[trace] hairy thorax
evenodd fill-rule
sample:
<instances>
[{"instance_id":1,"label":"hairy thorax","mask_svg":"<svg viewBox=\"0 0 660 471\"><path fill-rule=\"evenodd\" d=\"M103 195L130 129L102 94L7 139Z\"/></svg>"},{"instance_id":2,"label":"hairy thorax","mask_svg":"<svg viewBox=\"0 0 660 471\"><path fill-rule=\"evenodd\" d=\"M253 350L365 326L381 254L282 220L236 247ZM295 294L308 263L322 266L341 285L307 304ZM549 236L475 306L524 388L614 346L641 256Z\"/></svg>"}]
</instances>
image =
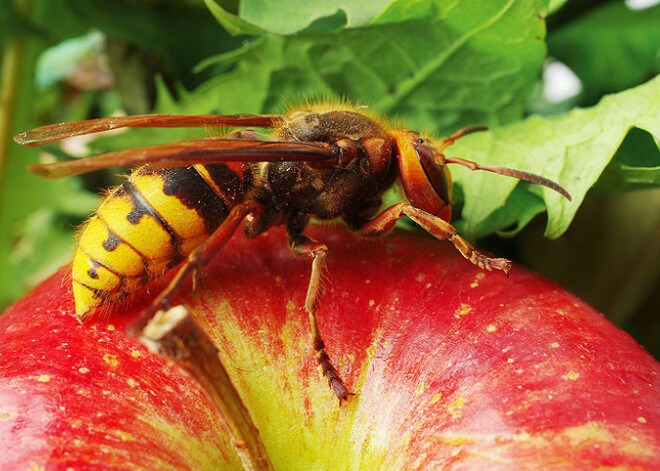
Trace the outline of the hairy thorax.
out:
<instances>
[{"instance_id":1,"label":"hairy thorax","mask_svg":"<svg viewBox=\"0 0 660 471\"><path fill-rule=\"evenodd\" d=\"M301 111L290 114L278 133L280 139L290 141L324 142L341 146L348 143L355 148L355 157L342 164L314 164L302 162L269 163L266 168L266 183L272 195L273 200L282 210L304 212L318 219L333 219L341 217L361 206L363 202L378 198L391 183L390 179L393 145L387 132L375 121L361 114L350 111L335 111L323 112Z\"/></svg>"}]
</instances>

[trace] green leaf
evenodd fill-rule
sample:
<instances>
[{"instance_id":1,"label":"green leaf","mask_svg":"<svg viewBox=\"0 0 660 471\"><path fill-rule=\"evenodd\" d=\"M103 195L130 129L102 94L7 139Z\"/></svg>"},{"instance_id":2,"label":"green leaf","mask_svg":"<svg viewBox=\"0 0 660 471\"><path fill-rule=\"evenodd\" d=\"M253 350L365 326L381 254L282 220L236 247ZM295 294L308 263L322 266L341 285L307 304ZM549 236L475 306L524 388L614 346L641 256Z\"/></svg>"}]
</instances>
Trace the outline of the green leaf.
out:
<instances>
[{"instance_id":1,"label":"green leaf","mask_svg":"<svg viewBox=\"0 0 660 471\"><path fill-rule=\"evenodd\" d=\"M231 53L232 70L217 76L181 99L181 109L190 109L193 102L196 112L242 113L282 111L284 101L295 103L319 97L345 97L384 113L406 119L408 127L448 132L462 125L477 123L499 124L519 119L523 114L525 100L534 82L545 53L543 42L544 23L537 15L543 10L545 2L532 0L519 1L501 0L477 5L468 1L451 3L451 8L434 9L436 17L344 30L336 34L307 34L294 37L268 36L237 53ZM229 58L224 54L219 60L226 62Z\"/></svg>"},{"instance_id":2,"label":"green leaf","mask_svg":"<svg viewBox=\"0 0 660 471\"><path fill-rule=\"evenodd\" d=\"M239 7L239 16L244 20L265 30L278 34L287 35L296 33L304 30L333 31L340 27L354 28L368 25L392 0L366 0L358 2L346 0L332 0L321 2L311 2L307 0L288 0L275 2L266 0L241 0ZM329 17L343 19L343 25L335 21L321 27L318 26L320 21ZM316 22L317 28L312 27Z\"/></svg>"},{"instance_id":3,"label":"green leaf","mask_svg":"<svg viewBox=\"0 0 660 471\"><path fill-rule=\"evenodd\" d=\"M647 168L631 167L623 164L619 164L619 171L621 178L625 183L627 187L635 187L635 189L639 189L641 187L655 187L660 186L660 166Z\"/></svg>"},{"instance_id":4,"label":"green leaf","mask_svg":"<svg viewBox=\"0 0 660 471\"><path fill-rule=\"evenodd\" d=\"M550 0L548 8L549 13L553 13L560 9L567 1L568 0Z\"/></svg>"},{"instance_id":5,"label":"green leaf","mask_svg":"<svg viewBox=\"0 0 660 471\"><path fill-rule=\"evenodd\" d=\"M509 196L503 206L497 209L492 213L483 221L478 224L474 237L479 238L496 233L503 237L510 237L514 235L530 222L533 218L547 210L542 196L536 195L534 189L529 189L527 183L523 182L514 188L513 192ZM465 218L455 222L454 225L461 234L467 234Z\"/></svg>"},{"instance_id":6,"label":"green leaf","mask_svg":"<svg viewBox=\"0 0 660 471\"><path fill-rule=\"evenodd\" d=\"M633 128L629 132L615 156L608 165L599 179L594 189L600 192L625 191L643 189L651 187L660 186L660 156L652 136L647 132L637 128Z\"/></svg>"},{"instance_id":7,"label":"green leaf","mask_svg":"<svg viewBox=\"0 0 660 471\"><path fill-rule=\"evenodd\" d=\"M214 16L224 29L232 35L256 35L268 33L283 35L316 32L336 32L344 28L354 28L368 25L386 8L391 0L372 0L361 2L340 1L334 0L329 2L317 3L300 0L289 0L278 2L272 2L261 0L245 0L239 3L239 14L233 14L219 4L217 0L204 0L207 6ZM409 18L398 18L399 22ZM416 18L421 17L417 13Z\"/></svg>"},{"instance_id":8,"label":"green leaf","mask_svg":"<svg viewBox=\"0 0 660 471\"><path fill-rule=\"evenodd\" d=\"M104 38L102 34L98 31L92 31L83 36L66 40L47 50L40 56L37 63L36 78L37 86L40 90L44 90L50 86L69 77L79 68L82 61L94 55L98 55L103 46Z\"/></svg>"},{"instance_id":9,"label":"green leaf","mask_svg":"<svg viewBox=\"0 0 660 471\"><path fill-rule=\"evenodd\" d=\"M223 28L232 36L245 35L257 35L267 33L264 29L252 24L229 12L213 0L205 0L206 6Z\"/></svg>"},{"instance_id":10,"label":"green leaf","mask_svg":"<svg viewBox=\"0 0 660 471\"><path fill-rule=\"evenodd\" d=\"M643 85L602 99L598 105L585 109L577 109L565 114L546 118L535 116L488 132L471 135L459 141L447 154L465 157L486 164L501 164L537 173L559 182L572 194L573 201L569 202L551 190L543 188L543 198L548 211L547 237L557 238L566 230L587 192L592 187L615 154L630 129L634 127L648 131L654 137L657 147L660 139L660 76ZM471 173L466 169L456 166L451 168L466 197L463 211L464 233L471 238L480 233L479 226L504 205L518 181L482 172ZM642 179L646 182L658 181L659 168L629 169L626 178Z\"/></svg>"},{"instance_id":11,"label":"green leaf","mask_svg":"<svg viewBox=\"0 0 660 471\"><path fill-rule=\"evenodd\" d=\"M570 67L582 81L584 87L582 102L586 104L595 103L603 94L615 92L640 84L660 71L660 5L642 10L631 10L622 2L609 2L550 34L548 41L549 52Z\"/></svg>"},{"instance_id":12,"label":"green leaf","mask_svg":"<svg viewBox=\"0 0 660 471\"><path fill-rule=\"evenodd\" d=\"M374 24L383 24L396 22L400 22L412 19L419 19L432 18L435 16L443 16L438 13L438 8L441 2L438 3L425 0L396 0L388 5L373 21Z\"/></svg>"}]
</instances>

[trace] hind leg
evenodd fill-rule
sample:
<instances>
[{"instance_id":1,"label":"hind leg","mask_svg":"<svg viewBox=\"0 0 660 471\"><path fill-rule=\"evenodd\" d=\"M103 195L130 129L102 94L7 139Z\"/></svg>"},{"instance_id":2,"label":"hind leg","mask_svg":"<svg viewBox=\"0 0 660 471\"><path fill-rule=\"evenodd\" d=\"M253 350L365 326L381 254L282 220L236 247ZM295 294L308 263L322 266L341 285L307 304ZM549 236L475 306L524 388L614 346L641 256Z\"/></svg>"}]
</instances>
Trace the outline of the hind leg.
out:
<instances>
[{"instance_id":1,"label":"hind leg","mask_svg":"<svg viewBox=\"0 0 660 471\"><path fill-rule=\"evenodd\" d=\"M181 290L186 282L191 276L196 277L200 272L220 251L227 243L241 223L250 215L257 217L261 212L261 207L257 202L250 201L233 207L228 216L218 227L213 234L189 254L186 261L179 269L175 276L168 285L152 302L143 312L138 324L140 329L159 311L169 309L174 298Z\"/></svg>"}]
</instances>

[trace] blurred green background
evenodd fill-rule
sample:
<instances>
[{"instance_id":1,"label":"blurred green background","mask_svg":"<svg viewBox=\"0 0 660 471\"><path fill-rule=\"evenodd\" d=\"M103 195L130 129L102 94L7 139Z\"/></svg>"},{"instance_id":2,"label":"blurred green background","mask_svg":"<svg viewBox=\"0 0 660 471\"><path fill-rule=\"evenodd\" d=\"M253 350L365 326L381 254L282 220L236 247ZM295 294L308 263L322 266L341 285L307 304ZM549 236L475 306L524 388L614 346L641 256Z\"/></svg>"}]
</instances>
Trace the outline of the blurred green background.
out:
<instances>
[{"instance_id":1,"label":"blurred green background","mask_svg":"<svg viewBox=\"0 0 660 471\"><path fill-rule=\"evenodd\" d=\"M0 0L0 48L2 55L0 111L0 309L6 306L68 261L74 247L74 230L98 205L100 189L120 183L117 169L55 181L43 181L24 170L29 163L55 161L114 149L203 136L203 132L191 130L139 130L24 150L10 140L13 133L45 124L121 114L164 112L189 114L283 112L288 104L321 98L346 99L394 117L412 128L443 136L467 124L485 123L494 131L466 139L451 150L462 157L531 170L561 181L575 197L572 204L530 185L456 170L456 225L467 237L480 237L479 245L530 267L555 280L596 307L660 357L660 123L660 7L657 2L508 0L474 1L389 0L310 2L298 0Z\"/></svg>"}]
</instances>

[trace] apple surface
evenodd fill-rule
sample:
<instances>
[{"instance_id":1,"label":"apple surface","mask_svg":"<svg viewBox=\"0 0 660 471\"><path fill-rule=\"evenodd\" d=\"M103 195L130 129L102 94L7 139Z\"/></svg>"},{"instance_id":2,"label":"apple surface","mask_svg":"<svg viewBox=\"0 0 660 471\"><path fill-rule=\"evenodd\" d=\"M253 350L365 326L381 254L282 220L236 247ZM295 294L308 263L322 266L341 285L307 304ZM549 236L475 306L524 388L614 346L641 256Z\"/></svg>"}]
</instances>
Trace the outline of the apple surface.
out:
<instances>
[{"instance_id":1,"label":"apple surface","mask_svg":"<svg viewBox=\"0 0 660 471\"><path fill-rule=\"evenodd\" d=\"M341 405L322 376L316 361L304 300L311 268L310 259L295 256L287 249L285 232L278 228L250 241L237 233L192 290L191 284L178 299L218 349L221 361L264 443L270 468L280 470L585 469L660 469L660 364L630 338L593 309L557 285L515 264L510 277L480 270L461 257L451 244L400 231L379 240L361 240L340 228L312 227L310 236L329 245L324 294L317 317L333 365L355 395ZM111 306L106 313L82 325L75 320L70 276L64 268L8 309L0 320L0 470L56 469L153 469L236 470L244 468L224 421L199 381L128 334L126 329L172 274L134 295L127 305Z\"/></svg>"}]
</instances>

